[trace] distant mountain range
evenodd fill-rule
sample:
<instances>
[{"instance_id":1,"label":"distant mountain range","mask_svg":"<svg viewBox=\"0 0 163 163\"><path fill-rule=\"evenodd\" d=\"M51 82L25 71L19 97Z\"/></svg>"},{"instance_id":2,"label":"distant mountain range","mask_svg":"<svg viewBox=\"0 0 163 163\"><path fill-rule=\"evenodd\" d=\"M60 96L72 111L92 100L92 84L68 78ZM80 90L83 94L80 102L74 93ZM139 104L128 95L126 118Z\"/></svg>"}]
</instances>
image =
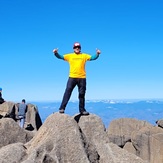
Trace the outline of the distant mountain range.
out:
<instances>
[{"instance_id":1,"label":"distant mountain range","mask_svg":"<svg viewBox=\"0 0 163 163\"><path fill-rule=\"evenodd\" d=\"M133 118L147 121L155 126L155 122L160 119L163 119L163 99L159 100L87 100L86 103L86 110L91 113L94 114L98 115L102 119L104 124L107 129L109 124L113 119L124 118ZM43 122L44 122L47 117L51 114L55 112L57 112L61 102L60 101L57 101L53 102L30 102L33 104L37 106L38 108L39 113ZM66 114L70 114L68 115L72 116L79 113L78 106L78 101L70 101L67 106L65 113Z\"/></svg>"}]
</instances>

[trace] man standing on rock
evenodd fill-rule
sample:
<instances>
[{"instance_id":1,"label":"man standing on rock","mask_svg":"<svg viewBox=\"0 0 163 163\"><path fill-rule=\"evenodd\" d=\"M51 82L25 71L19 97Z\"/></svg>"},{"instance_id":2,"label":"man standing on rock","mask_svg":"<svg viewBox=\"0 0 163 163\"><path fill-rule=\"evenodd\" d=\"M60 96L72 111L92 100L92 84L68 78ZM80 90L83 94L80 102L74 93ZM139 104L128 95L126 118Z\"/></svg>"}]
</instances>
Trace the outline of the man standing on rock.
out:
<instances>
[{"instance_id":1,"label":"man standing on rock","mask_svg":"<svg viewBox=\"0 0 163 163\"><path fill-rule=\"evenodd\" d=\"M20 104L19 103L18 110L19 124L21 128L24 128L25 120L25 116L27 111L27 107L25 99L24 98Z\"/></svg>"},{"instance_id":2,"label":"man standing on rock","mask_svg":"<svg viewBox=\"0 0 163 163\"><path fill-rule=\"evenodd\" d=\"M89 112L86 111L85 106L85 101L86 83L86 74L85 67L86 61L90 61L95 60L98 58L100 53L101 53L100 50L96 49L96 54L91 56L91 55L84 53L81 52L81 47L80 43L77 42L73 45L74 53L69 53L64 55L60 55L58 52L58 49L54 49L53 52L56 57L60 59L64 60L68 62L70 67L69 78L67 84L67 85L62 101L61 105L59 109L59 113L64 113L66 106L71 96L71 94L76 85L78 86L78 90L79 94L78 96L79 100L79 111L81 115L89 115Z\"/></svg>"}]
</instances>

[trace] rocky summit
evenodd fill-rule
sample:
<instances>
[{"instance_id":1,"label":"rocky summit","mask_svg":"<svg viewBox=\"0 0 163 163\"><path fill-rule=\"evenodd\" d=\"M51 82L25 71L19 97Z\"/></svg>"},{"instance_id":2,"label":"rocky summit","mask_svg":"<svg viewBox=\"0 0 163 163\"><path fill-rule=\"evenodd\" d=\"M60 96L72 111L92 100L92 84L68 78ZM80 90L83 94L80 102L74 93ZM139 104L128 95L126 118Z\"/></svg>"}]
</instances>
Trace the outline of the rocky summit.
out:
<instances>
[{"instance_id":1,"label":"rocky summit","mask_svg":"<svg viewBox=\"0 0 163 163\"><path fill-rule=\"evenodd\" d=\"M153 126L146 122L133 119L118 119L111 122L107 129L105 128L101 118L94 114L91 114L87 116L82 116L79 114L72 116L65 114L55 113L50 115L42 125L41 121L36 107L31 104L28 105L29 108L26 114L28 115L28 125L24 128L20 128L16 119L15 118L6 116L13 111L16 116L16 111L17 109L16 104L9 103L0 105L0 113L1 117L0 122L0 163L163 163L163 135L162 122L161 120L157 121L157 126ZM32 112L35 116L31 115ZM32 126L30 129L28 126Z\"/></svg>"}]
</instances>

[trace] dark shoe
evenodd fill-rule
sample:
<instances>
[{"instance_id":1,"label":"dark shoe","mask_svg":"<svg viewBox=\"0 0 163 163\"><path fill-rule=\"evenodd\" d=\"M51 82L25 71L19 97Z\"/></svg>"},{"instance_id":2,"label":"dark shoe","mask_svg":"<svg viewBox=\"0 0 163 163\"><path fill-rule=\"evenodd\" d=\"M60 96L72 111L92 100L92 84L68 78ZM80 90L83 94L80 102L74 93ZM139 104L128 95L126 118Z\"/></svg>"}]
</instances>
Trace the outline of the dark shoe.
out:
<instances>
[{"instance_id":1,"label":"dark shoe","mask_svg":"<svg viewBox=\"0 0 163 163\"><path fill-rule=\"evenodd\" d=\"M81 112L81 115L89 115L89 112L85 111Z\"/></svg>"},{"instance_id":2,"label":"dark shoe","mask_svg":"<svg viewBox=\"0 0 163 163\"><path fill-rule=\"evenodd\" d=\"M63 114L64 113L64 109L60 109L59 112L59 113Z\"/></svg>"}]
</instances>

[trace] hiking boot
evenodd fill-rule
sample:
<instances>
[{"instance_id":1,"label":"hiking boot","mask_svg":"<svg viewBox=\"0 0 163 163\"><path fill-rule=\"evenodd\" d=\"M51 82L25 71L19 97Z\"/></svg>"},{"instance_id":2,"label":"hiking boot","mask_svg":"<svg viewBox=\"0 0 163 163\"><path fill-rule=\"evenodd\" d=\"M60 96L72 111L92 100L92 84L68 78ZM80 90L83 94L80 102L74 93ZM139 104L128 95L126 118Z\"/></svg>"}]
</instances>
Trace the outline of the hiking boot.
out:
<instances>
[{"instance_id":1,"label":"hiking boot","mask_svg":"<svg viewBox=\"0 0 163 163\"><path fill-rule=\"evenodd\" d=\"M89 112L85 111L84 111L79 114L83 115L89 115Z\"/></svg>"},{"instance_id":2,"label":"hiking boot","mask_svg":"<svg viewBox=\"0 0 163 163\"><path fill-rule=\"evenodd\" d=\"M63 114L64 113L64 109L60 109L59 112L59 113Z\"/></svg>"}]
</instances>

